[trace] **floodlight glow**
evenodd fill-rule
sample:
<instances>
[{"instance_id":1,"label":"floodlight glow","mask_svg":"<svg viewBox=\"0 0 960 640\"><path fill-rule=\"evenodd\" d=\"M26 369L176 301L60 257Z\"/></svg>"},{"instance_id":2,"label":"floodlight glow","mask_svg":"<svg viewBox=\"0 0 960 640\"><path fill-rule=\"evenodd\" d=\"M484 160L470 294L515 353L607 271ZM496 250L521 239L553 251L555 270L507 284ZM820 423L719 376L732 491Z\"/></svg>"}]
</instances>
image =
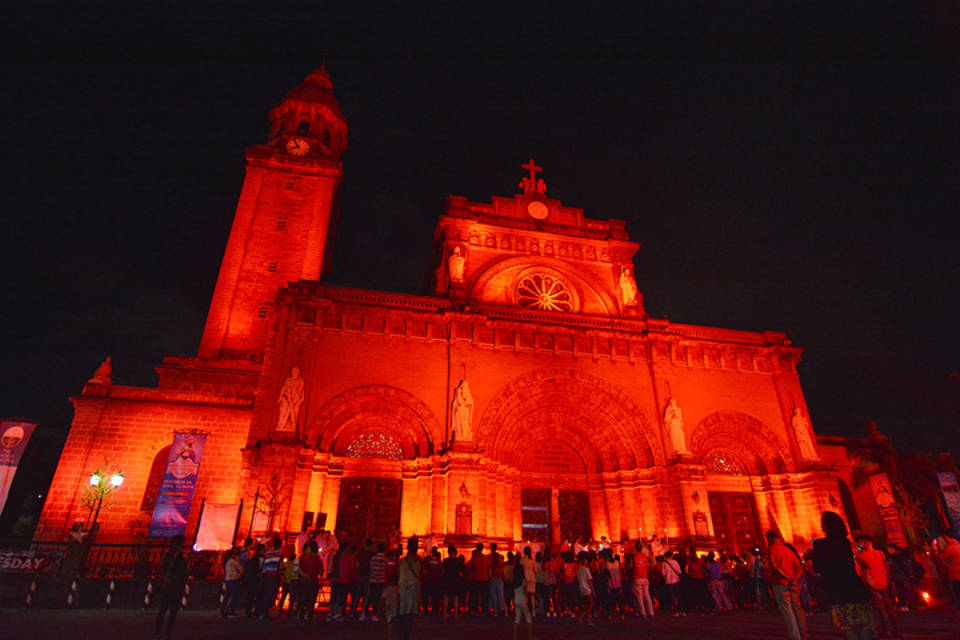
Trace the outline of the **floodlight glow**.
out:
<instances>
[{"instance_id":1,"label":"floodlight glow","mask_svg":"<svg viewBox=\"0 0 960 640\"><path fill-rule=\"evenodd\" d=\"M95 473L89 477L90 486L95 487L99 486L102 480L101 476Z\"/></svg>"},{"instance_id":2,"label":"floodlight glow","mask_svg":"<svg viewBox=\"0 0 960 640\"><path fill-rule=\"evenodd\" d=\"M124 479L123 473L117 473L113 474L110 478L110 483L114 488L119 487L123 483Z\"/></svg>"}]
</instances>

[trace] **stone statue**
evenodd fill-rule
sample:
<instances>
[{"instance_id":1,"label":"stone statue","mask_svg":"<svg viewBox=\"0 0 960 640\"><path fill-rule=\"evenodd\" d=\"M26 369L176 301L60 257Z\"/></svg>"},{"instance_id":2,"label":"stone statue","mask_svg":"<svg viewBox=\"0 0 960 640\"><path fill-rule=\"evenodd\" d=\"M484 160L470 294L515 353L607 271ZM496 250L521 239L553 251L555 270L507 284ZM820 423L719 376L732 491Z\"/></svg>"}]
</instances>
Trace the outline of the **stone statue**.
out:
<instances>
[{"instance_id":1,"label":"stone statue","mask_svg":"<svg viewBox=\"0 0 960 640\"><path fill-rule=\"evenodd\" d=\"M94 384L111 385L112 381L111 377L112 371L111 357L108 356L97 368L93 376L88 382Z\"/></svg>"},{"instance_id":2,"label":"stone statue","mask_svg":"<svg viewBox=\"0 0 960 640\"><path fill-rule=\"evenodd\" d=\"M293 365L289 376L284 383L281 389L278 400L278 410L277 431L297 431L299 412L305 396L305 388L300 367Z\"/></svg>"},{"instance_id":3,"label":"stone statue","mask_svg":"<svg viewBox=\"0 0 960 640\"><path fill-rule=\"evenodd\" d=\"M461 250L459 246L455 246L448 259L448 272L450 280L458 283L463 281L464 266L465 260L461 253Z\"/></svg>"},{"instance_id":4,"label":"stone statue","mask_svg":"<svg viewBox=\"0 0 960 640\"><path fill-rule=\"evenodd\" d=\"M791 423L800 453L802 460L806 461L819 459L811 434L811 428L810 421L804 416L803 416L799 407L794 407Z\"/></svg>"},{"instance_id":5,"label":"stone statue","mask_svg":"<svg viewBox=\"0 0 960 640\"><path fill-rule=\"evenodd\" d=\"M664 422L666 426L670 437L671 445L675 453L680 454L684 454L689 453L685 441L684 422L681 408L678 405L675 398L671 397L664 413Z\"/></svg>"},{"instance_id":6,"label":"stone statue","mask_svg":"<svg viewBox=\"0 0 960 640\"><path fill-rule=\"evenodd\" d=\"M623 304L627 306L636 305L638 292L636 284L628 267L623 267L620 276L619 281Z\"/></svg>"},{"instance_id":7,"label":"stone statue","mask_svg":"<svg viewBox=\"0 0 960 640\"><path fill-rule=\"evenodd\" d=\"M469 442L473 440L472 431L472 424L474 401L467 380L463 379L455 389L452 403L451 420L452 431L455 441L460 442Z\"/></svg>"}]
</instances>

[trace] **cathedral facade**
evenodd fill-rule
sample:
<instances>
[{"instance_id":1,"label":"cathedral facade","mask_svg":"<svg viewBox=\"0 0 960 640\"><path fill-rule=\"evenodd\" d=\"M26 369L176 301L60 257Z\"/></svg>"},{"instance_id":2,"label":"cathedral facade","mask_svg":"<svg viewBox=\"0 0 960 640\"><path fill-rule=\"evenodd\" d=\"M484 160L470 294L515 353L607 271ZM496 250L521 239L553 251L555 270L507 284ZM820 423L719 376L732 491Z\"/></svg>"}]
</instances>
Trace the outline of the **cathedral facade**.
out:
<instances>
[{"instance_id":1,"label":"cathedral facade","mask_svg":"<svg viewBox=\"0 0 960 640\"><path fill-rule=\"evenodd\" d=\"M478 202L451 195L433 233L434 260L430 290L422 296L330 286L324 283L330 222L347 144L347 126L325 69L312 73L271 112L269 141L246 150L246 175L197 356L168 356L159 364L157 388L117 386L102 369L73 400L76 415L36 533L39 540L62 540L75 522L89 519L81 488L92 470L107 459L126 475L100 519L100 541L129 541L147 535L176 433L203 436L205 443L184 525L189 537L195 530L203 504L245 503L237 530L297 532L303 525L340 531L346 538L385 538L395 531L463 542L481 539L509 546L531 539L554 545L567 538L622 540L654 535L742 552L760 544L762 530L775 528L804 547L819 531L819 512L836 508L836 473L821 464L796 368L802 353L785 335L679 324L647 315L633 272L634 243L620 220L596 220L550 196L533 160L526 164L517 195Z\"/></svg>"}]
</instances>

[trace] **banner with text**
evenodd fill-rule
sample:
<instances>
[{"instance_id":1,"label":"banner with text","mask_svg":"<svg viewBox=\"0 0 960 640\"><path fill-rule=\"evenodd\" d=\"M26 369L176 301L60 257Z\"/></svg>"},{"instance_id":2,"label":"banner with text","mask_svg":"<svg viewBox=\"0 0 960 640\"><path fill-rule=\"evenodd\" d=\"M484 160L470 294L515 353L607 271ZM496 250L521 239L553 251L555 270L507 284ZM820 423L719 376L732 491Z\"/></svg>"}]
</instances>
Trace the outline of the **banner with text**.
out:
<instances>
[{"instance_id":1,"label":"banner with text","mask_svg":"<svg viewBox=\"0 0 960 640\"><path fill-rule=\"evenodd\" d=\"M870 476L870 481L887 538L887 542L904 548L908 546L905 530L899 512L896 507L896 502L889 479L886 473L880 473Z\"/></svg>"},{"instance_id":2,"label":"banner with text","mask_svg":"<svg viewBox=\"0 0 960 640\"><path fill-rule=\"evenodd\" d=\"M159 491L148 536L152 539L166 539L186 533L186 526L196 484L206 438L206 434L182 433L175 433Z\"/></svg>"},{"instance_id":3,"label":"banner with text","mask_svg":"<svg viewBox=\"0 0 960 640\"><path fill-rule=\"evenodd\" d=\"M955 474L948 472L939 472L937 475L941 490L949 515L954 537L960 537L960 484Z\"/></svg>"},{"instance_id":4,"label":"banner with text","mask_svg":"<svg viewBox=\"0 0 960 640\"><path fill-rule=\"evenodd\" d=\"M2 514L10 489L20 461L28 442L37 425L33 423L18 421L1 421L0 426L0 514Z\"/></svg>"}]
</instances>

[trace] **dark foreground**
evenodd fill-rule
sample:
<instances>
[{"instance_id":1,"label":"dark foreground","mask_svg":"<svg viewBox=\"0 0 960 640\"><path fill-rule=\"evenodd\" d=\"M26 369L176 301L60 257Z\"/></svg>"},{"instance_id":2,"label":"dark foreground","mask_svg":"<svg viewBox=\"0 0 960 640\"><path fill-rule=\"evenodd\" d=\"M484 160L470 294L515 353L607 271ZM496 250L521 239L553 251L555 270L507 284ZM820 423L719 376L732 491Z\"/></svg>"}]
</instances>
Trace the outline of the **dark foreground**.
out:
<instances>
[{"instance_id":1,"label":"dark foreground","mask_svg":"<svg viewBox=\"0 0 960 640\"><path fill-rule=\"evenodd\" d=\"M548 619L533 625L531 637L546 640L595 638L708 639L750 639L775 640L785 637L783 624L778 614L772 611L740 611L724 616L693 616L677 619L662 615L652 620L596 621L595 627L585 627L569 619ZM0 638L11 640L93 638L127 640L152 638L155 613L124 610L7 610L2 613L3 621L0 625ZM206 611L181 611L173 635L174 640L260 638L266 639L341 638L352 640L387 640L385 623L361 622L339 622L301 623L282 619L263 622L242 618L221 619L216 612ZM414 629L414 638L421 640L463 639L494 640L514 637L513 619L469 618L445 622L433 617L418 617ZM960 640L960 614L950 610L903 614L898 618L905 638ZM830 626L827 614L819 613L810 618L811 640L843 637ZM525 627L521 625L517 638L524 640L530 637Z\"/></svg>"}]
</instances>

